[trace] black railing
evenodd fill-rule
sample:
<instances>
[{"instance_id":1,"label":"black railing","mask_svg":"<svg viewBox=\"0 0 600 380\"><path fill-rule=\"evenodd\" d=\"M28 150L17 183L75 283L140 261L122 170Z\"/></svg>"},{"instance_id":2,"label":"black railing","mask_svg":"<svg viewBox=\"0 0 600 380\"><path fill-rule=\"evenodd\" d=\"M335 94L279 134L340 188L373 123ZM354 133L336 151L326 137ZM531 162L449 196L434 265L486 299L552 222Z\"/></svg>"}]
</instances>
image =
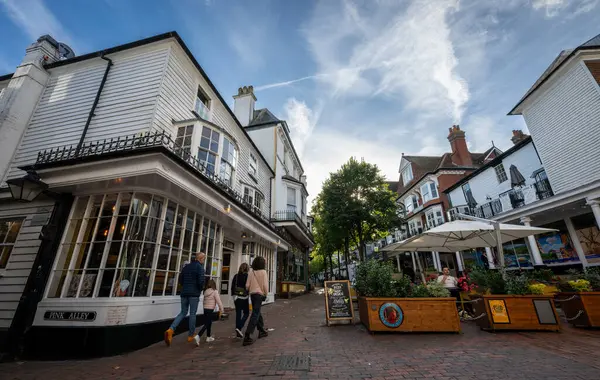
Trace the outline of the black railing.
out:
<instances>
[{"instance_id":1,"label":"black railing","mask_svg":"<svg viewBox=\"0 0 600 380\"><path fill-rule=\"evenodd\" d=\"M273 213L272 221L293 221L297 223L303 230L307 234L312 237L312 234L310 230L300 217L295 210L281 210Z\"/></svg>"},{"instance_id":2,"label":"black railing","mask_svg":"<svg viewBox=\"0 0 600 380\"><path fill-rule=\"evenodd\" d=\"M502 213L503 209L500 199L494 199L480 206L475 207L472 211L475 216L478 217L488 219L498 214Z\"/></svg>"},{"instance_id":3,"label":"black railing","mask_svg":"<svg viewBox=\"0 0 600 380\"><path fill-rule=\"evenodd\" d=\"M534 186L538 200L540 200L548 198L553 196L554 194L548 179L547 178L545 179L541 179L534 183Z\"/></svg>"},{"instance_id":4,"label":"black railing","mask_svg":"<svg viewBox=\"0 0 600 380\"><path fill-rule=\"evenodd\" d=\"M147 150L153 148L163 148L176 156L215 185L222 189L230 197L248 211L259 218L275 231L275 227L270 220L260 210L245 200L243 196L232 188L228 182L217 175L189 152L173 140L170 135L164 132L154 132L152 133L123 136L84 143L78 151L77 145L65 146L42 151L38 153L36 165L68 161L97 156L104 156L112 154Z\"/></svg>"}]
</instances>

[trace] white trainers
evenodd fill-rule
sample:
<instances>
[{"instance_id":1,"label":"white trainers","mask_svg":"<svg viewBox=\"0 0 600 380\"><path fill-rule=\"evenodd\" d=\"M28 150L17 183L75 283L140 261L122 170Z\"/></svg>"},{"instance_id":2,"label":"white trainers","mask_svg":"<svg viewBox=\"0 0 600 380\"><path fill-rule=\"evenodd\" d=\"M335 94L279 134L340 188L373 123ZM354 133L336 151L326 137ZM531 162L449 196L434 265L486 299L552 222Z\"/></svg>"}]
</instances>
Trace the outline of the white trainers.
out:
<instances>
[{"instance_id":1,"label":"white trainers","mask_svg":"<svg viewBox=\"0 0 600 380\"><path fill-rule=\"evenodd\" d=\"M206 338L206 342L212 342L216 339L214 338L209 336L209 337Z\"/></svg>"},{"instance_id":2,"label":"white trainers","mask_svg":"<svg viewBox=\"0 0 600 380\"><path fill-rule=\"evenodd\" d=\"M199 346L200 344L200 336L198 335L197 334L194 338L194 339L196 346Z\"/></svg>"},{"instance_id":3,"label":"white trainers","mask_svg":"<svg viewBox=\"0 0 600 380\"><path fill-rule=\"evenodd\" d=\"M235 331L236 333L236 337L239 338L243 338L244 336L241 330L236 328Z\"/></svg>"}]
</instances>

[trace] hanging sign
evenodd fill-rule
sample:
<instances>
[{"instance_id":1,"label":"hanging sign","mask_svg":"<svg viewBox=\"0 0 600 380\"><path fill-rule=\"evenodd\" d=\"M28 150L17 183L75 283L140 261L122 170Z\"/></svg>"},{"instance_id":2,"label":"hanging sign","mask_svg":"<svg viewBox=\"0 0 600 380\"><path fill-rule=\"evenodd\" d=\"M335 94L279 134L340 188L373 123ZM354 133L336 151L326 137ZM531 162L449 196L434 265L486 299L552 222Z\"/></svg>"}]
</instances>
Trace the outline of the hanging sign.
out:
<instances>
[{"instance_id":1,"label":"hanging sign","mask_svg":"<svg viewBox=\"0 0 600 380\"><path fill-rule=\"evenodd\" d=\"M339 280L337 281L325 281L324 286L324 291L326 307L326 315L327 325L329 325L330 321L343 320L349 320L352 324L354 320L354 313L350 288L351 288L349 280Z\"/></svg>"},{"instance_id":2,"label":"hanging sign","mask_svg":"<svg viewBox=\"0 0 600 380\"><path fill-rule=\"evenodd\" d=\"M61 321L68 321L91 322L96 319L96 312L90 311L46 311L44 314L44 320Z\"/></svg>"}]
</instances>

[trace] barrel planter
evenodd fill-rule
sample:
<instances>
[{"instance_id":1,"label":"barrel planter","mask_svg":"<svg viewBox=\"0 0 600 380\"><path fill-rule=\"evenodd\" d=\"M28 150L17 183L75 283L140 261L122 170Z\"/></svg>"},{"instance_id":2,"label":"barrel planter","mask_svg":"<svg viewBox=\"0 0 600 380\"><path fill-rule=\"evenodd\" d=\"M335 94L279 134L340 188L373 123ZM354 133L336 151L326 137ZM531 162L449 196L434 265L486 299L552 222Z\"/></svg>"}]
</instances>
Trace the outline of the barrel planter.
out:
<instances>
[{"instance_id":1,"label":"barrel planter","mask_svg":"<svg viewBox=\"0 0 600 380\"><path fill-rule=\"evenodd\" d=\"M593 328L600 327L600 292L562 292L555 295L555 301L564 313L566 318L569 323L576 327Z\"/></svg>"},{"instance_id":2,"label":"barrel planter","mask_svg":"<svg viewBox=\"0 0 600 380\"><path fill-rule=\"evenodd\" d=\"M457 310L455 298L388 298L358 297L360 321L370 332L396 332L400 333L421 332L443 332L460 333L460 321Z\"/></svg>"},{"instance_id":3,"label":"barrel planter","mask_svg":"<svg viewBox=\"0 0 600 380\"><path fill-rule=\"evenodd\" d=\"M528 331L560 331L560 325L558 316L552 295L475 295L471 297L475 314L475 321L480 328L487 331L507 330Z\"/></svg>"}]
</instances>

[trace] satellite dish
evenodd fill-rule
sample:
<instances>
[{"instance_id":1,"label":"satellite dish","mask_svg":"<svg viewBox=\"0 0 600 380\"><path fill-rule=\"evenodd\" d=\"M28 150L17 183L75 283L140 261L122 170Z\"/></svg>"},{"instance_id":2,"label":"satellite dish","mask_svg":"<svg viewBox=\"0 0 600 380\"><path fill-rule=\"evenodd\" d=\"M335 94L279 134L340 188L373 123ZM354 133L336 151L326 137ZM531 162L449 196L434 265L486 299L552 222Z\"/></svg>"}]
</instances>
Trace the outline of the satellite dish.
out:
<instances>
[{"instance_id":1,"label":"satellite dish","mask_svg":"<svg viewBox=\"0 0 600 380\"><path fill-rule=\"evenodd\" d=\"M74 52L69 46L64 43L59 43L59 54L60 60L70 59L71 58L75 57L75 53Z\"/></svg>"}]
</instances>

